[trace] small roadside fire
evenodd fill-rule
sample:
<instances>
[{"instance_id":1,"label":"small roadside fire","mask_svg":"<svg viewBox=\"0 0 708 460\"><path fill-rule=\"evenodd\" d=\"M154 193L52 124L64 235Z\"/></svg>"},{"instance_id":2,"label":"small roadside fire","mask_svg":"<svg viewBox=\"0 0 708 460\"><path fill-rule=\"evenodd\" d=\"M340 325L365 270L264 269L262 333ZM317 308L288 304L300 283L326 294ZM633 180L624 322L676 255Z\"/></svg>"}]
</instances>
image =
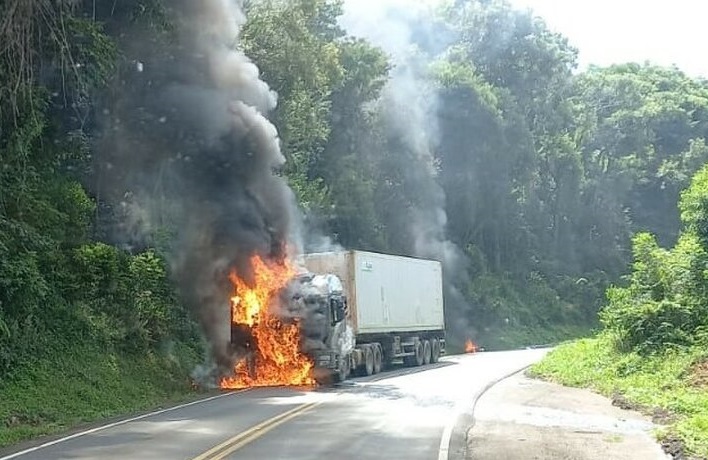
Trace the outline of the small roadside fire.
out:
<instances>
[{"instance_id":1,"label":"small roadside fire","mask_svg":"<svg viewBox=\"0 0 708 460\"><path fill-rule=\"evenodd\" d=\"M312 374L313 363L309 358L300 352L300 332L297 322L284 323L270 308L280 292L295 275L294 267L286 261L279 263L267 263L257 255L251 258L251 265L254 272L254 282L252 286L232 272L230 277L235 289L235 293L231 300L233 326L246 330L251 338L249 356L235 364L234 376L221 379L220 386L224 389L271 386L290 386L311 385L315 383Z\"/></svg>"},{"instance_id":2,"label":"small roadside fire","mask_svg":"<svg viewBox=\"0 0 708 460\"><path fill-rule=\"evenodd\" d=\"M479 350L477 346L471 339L467 339L466 343L465 344L465 353L475 353Z\"/></svg>"}]
</instances>

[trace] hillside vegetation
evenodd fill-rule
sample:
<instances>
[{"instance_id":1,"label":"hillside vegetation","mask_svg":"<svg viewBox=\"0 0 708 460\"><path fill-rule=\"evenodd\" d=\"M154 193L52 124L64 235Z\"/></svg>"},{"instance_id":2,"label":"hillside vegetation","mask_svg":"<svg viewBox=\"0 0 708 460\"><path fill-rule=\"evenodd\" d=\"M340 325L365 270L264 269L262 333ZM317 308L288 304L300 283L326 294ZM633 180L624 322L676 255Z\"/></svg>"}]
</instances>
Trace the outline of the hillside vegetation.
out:
<instances>
[{"instance_id":1,"label":"hillside vegetation","mask_svg":"<svg viewBox=\"0 0 708 460\"><path fill-rule=\"evenodd\" d=\"M653 233L635 238L636 268L630 287L611 290L611 305L601 317L619 350L651 355L666 347L690 347L702 340L704 237L702 202L695 185L682 201L684 234L675 204L692 177L708 158L708 85L675 69L630 63L576 73L576 50L535 16L512 8L505 0L467 0L429 12L392 11L388 16L408 38L400 50L370 38L367 30L347 31L343 8L356 15L356 0L265 0L246 3L247 21L236 44L259 67L262 79L278 94L278 106L269 116L278 129L286 165L277 173L288 179L301 213L305 250L323 250L335 243L347 248L435 258L444 262L447 319L451 349L470 337L489 349L555 342L584 335L597 326L606 287L619 281L631 258L631 235L641 230ZM123 98L162 86L160 63L173 59L163 51L180 40L177 0L6 0L0 4L0 446L72 425L192 396L190 372L209 360L194 308L180 295L173 268L180 256L176 208L164 190L170 161L143 158L151 173L144 172L109 148L119 143ZM161 117L148 123L141 109L127 117L159 146ZM148 190L150 207L139 201ZM125 152L140 152L126 144Z\"/></svg>"},{"instance_id":2,"label":"hillside vegetation","mask_svg":"<svg viewBox=\"0 0 708 460\"><path fill-rule=\"evenodd\" d=\"M564 345L555 350L532 372L571 385L592 387L607 395L616 395L627 406L641 409L654 415L658 422L669 426L659 434L671 452L678 453L685 445L686 452L708 458L708 299L706 291L708 284L708 165L697 173L690 187L681 195L680 207L683 230L676 245L670 249L661 248L653 235L646 233L636 235L633 242L634 254L633 270L627 286L610 288L608 292L609 302L600 315L604 328L598 337Z\"/></svg>"}]
</instances>

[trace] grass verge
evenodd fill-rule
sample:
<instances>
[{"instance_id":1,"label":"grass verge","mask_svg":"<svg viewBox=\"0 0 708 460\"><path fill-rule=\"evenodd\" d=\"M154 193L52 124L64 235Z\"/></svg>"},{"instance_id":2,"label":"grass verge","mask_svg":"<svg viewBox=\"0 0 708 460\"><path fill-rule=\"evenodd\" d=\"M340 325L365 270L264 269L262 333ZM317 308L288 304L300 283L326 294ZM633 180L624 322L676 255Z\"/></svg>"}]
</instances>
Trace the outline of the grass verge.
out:
<instances>
[{"instance_id":1,"label":"grass verge","mask_svg":"<svg viewBox=\"0 0 708 460\"><path fill-rule=\"evenodd\" d=\"M197 357L194 351L186 347L176 346L169 355L152 354L137 356L127 356L85 346L75 346L61 350L56 349L19 370L11 380L0 382L0 448L43 435L58 433L83 424L99 421L107 418L156 408L164 404L182 402L197 396L191 385L188 373Z\"/></svg>"},{"instance_id":2,"label":"grass verge","mask_svg":"<svg viewBox=\"0 0 708 460\"><path fill-rule=\"evenodd\" d=\"M648 357L632 353L623 354L615 351L611 338L602 333L598 338L580 340L560 346L547 355L545 359L530 369L532 375L570 386L591 388L620 402L622 406L635 408L653 416L655 420L665 426L656 435L667 444L680 444L673 450L685 448L687 454L708 459L708 350L699 348L676 350L669 350L662 354Z\"/></svg>"}]
</instances>

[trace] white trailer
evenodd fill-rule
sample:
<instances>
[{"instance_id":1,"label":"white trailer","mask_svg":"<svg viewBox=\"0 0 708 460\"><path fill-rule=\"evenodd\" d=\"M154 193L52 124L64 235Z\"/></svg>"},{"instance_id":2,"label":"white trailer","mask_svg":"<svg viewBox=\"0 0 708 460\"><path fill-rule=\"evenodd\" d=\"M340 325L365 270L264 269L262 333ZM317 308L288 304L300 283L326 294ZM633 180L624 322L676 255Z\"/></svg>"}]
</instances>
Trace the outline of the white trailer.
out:
<instances>
[{"instance_id":1,"label":"white trailer","mask_svg":"<svg viewBox=\"0 0 708 460\"><path fill-rule=\"evenodd\" d=\"M345 313L347 321L354 333L355 346L347 356L336 356L336 351L330 351L330 355L317 362L320 367L334 368L336 360L340 378L345 378L350 370L366 375L375 374L392 363L402 361L405 365L417 366L436 362L445 351L442 269L440 263L436 261L359 251L342 251L307 255L302 258L305 266L311 273L336 275L342 282L346 301Z\"/></svg>"}]
</instances>

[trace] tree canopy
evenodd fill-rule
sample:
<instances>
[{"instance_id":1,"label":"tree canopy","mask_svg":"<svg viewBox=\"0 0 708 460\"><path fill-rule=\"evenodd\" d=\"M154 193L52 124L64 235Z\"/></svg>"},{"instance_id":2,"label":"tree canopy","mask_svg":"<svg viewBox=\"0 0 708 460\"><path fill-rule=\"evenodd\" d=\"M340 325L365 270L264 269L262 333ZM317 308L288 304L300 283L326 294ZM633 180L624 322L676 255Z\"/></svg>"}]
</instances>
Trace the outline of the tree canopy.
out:
<instances>
[{"instance_id":1,"label":"tree canopy","mask_svg":"<svg viewBox=\"0 0 708 460\"><path fill-rule=\"evenodd\" d=\"M418 16L390 14L411 32L404 49L391 51L365 36L353 36L341 23L343 3L337 0L247 1L245 24L237 45L258 67L261 77L278 94L278 106L269 116L277 128L286 164L279 173L288 179L302 213L306 251L325 248L324 235L343 247L446 259L448 324L456 325L457 340L466 334L492 346L549 341L596 326L606 287L619 279L631 258L631 235L637 231L651 232L662 245L678 244L674 252L700 258L706 230L701 172L676 209L681 191L708 158L708 84L674 69L644 64L626 64L577 72L576 49L530 12L516 10L504 0L465 0ZM50 337L79 337L126 353L157 349L176 339L198 348L199 334L175 287L166 259L175 233L169 201L158 205L162 217L145 235L125 237L126 221L140 217L130 214L131 189L112 177L115 158L105 152L106 127L117 121L122 96L149 91L154 82L135 75L136 68L173 59L157 53L178 34L168 2L158 0L82 1L7 0L0 10L0 379L13 375ZM658 265L690 263L658 250L653 239L645 235L634 238L635 266L641 264L628 289L645 289L658 305L665 305L667 283Z\"/></svg>"}]
</instances>

